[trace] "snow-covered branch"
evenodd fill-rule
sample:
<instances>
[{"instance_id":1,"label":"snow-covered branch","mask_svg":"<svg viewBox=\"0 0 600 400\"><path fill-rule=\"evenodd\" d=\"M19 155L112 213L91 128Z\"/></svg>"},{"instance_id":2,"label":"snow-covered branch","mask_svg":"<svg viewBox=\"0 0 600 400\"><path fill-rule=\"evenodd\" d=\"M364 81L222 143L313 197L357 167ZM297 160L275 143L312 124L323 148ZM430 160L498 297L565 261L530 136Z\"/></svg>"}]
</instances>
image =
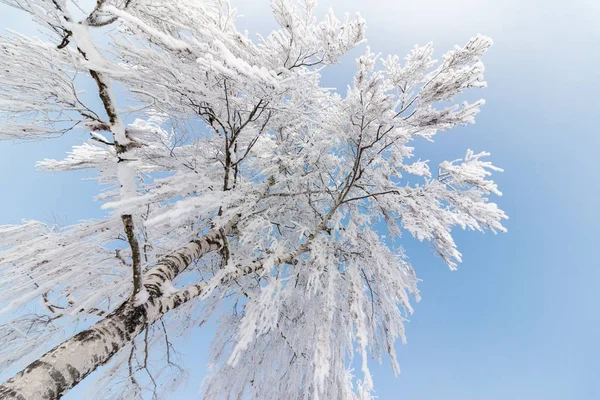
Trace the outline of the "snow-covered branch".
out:
<instances>
[{"instance_id":1,"label":"snow-covered branch","mask_svg":"<svg viewBox=\"0 0 600 400\"><path fill-rule=\"evenodd\" d=\"M79 129L89 132L89 141L74 146L63 160L44 159L37 164L41 171L93 170L102 189L96 197L105 217L68 226L31 221L0 227L0 302L2 309L0 364L16 369L32 363L0 388L5 398L56 398L97 369L101 369L96 396L111 398L139 397L145 390L164 394L183 374L171 357L176 338L166 335L168 325L183 336L219 313L219 333L213 343L214 374L207 376L202 388L205 398L232 397L262 399L370 399L375 393L368 359L389 356L395 373L400 372L394 344L404 338L404 321L419 298L416 275L397 239L405 232L429 244L453 270L462 259L453 237L453 229L504 231L505 214L489 198L501 195L490 174L502 171L486 159L489 153L468 151L464 158L431 166L428 160L414 159L414 146L454 127L473 123L485 101L463 102L461 96L468 90L485 88L483 56L493 42L480 34L435 61L433 45L417 46L405 58L380 56L367 48L356 60L357 72L345 94L322 88L319 74L365 40L365 22L360 16L338 19L332 11L318 22L315 1L272 0L271 5L278 29L256 40L236 27L237 12L224 0L176 0L171 2L110 0L81 4L64 0L1 0L28 13L51 35L44 41L12 33L0 38L0 109L3 119L0 138L39 139ZM101 45L97 32L110 24L110 43ZM165 359L176 380L152 365ZM358 372L350 371L356 349L362 360Z\"/></svg>"}]
</instances>

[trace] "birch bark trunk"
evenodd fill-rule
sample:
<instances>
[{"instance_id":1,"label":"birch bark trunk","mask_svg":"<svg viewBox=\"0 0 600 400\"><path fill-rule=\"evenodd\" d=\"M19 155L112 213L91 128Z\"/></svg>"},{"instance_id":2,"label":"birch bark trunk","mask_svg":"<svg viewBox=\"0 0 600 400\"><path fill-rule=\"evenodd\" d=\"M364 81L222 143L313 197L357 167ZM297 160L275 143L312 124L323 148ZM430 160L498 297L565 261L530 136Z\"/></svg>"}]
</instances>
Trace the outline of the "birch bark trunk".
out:
<instances>
[{"instance_id":1,"label":"birch bark trunk","mask_svg":"<svg viewBox=\"0 0 600 400\"><path fill-rule=\"evenodd\" d=\"M130 343L149 326L169 311L202 294L206 285L196 285L187 290L178 292L169 297L150 297L147 303L136 307L131 301L124 302L119 308L102 320L59 345L42 356L0 386L0 397L4 400L48 400L59 399L63 394L76 385L92 372L107 362L119 351Z\"/></svg>"},{"instance_id":2,"label":"birch bark trunk","mask_svg":"<svg viewBox=\"0 0 600 400\"><path fill-rule=\"evenodd\" d=\"M205 285L197 285L168 297L162 297L162 286L165 281L173 279L188 267L191 262L200 258L206 253L220 249L223 244L223 236L220 230L227 234L231 234L237 221L237 216L222 228L210 230L205 236L189 243L177 251L163 258L144 275L144 286L150 295L147 302L136 307L132 301L126 301L114 311L88 329L81 332L51 350L25 368L0 386L0 398L14 400L41 400L58 399L67 391L76 385L97 368L109 361L111 357L128 344L148 326L173 309L199 295L205 290ZM241 270L240 274L253 272L257 267L252 267Z\"/></svg>"}]
</instances>

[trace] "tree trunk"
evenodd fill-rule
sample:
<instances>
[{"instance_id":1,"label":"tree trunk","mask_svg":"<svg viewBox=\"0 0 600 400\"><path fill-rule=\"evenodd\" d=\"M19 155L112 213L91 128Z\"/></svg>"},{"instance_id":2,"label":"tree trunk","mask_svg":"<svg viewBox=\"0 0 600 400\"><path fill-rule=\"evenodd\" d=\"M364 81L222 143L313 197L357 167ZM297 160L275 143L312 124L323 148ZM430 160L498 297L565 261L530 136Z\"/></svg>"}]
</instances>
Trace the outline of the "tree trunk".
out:
<instances>
[{"instance_id":1,"label":"tree trunk","mask_svg":"<svg viewBox=\"0 0 600 400\"><path fill-rule=\"evenodd\" d=\"M0 386L0 399L36 400L57 399L101 365L105 364L117 352L131 342L148 326L173 309L199 295L205 290L206 285L196 285L167 297L162 297L162 286L165 281L173 279L189 266L192 261L198 259L206 253L220 249L223 244L223 236L218 229L212 229L203 237L190 242L179 250L163 258L144 275L144 286L150 295L146 303L135 307L132 301L126 301L102 320L59 345L42 356ZM226 235L233 231L237 217L221 228Z\"/></svg>"},{"instance_id":2,"label":"tree trunk","mask_svg":"<svg viewBox=\"0 0 600 400\"><path fill-rule=\"evenodd\" d=\"M58 399L67 391L76 385L97 368L109 361L111 357L134 340L145 328L161 318L164 314L211 289L211 282L207 281L175 293L168 297L150 297L147 303L136 307L132 302L126 301L115 311L99 322L69 339L47 353L0 386L0 398L4 400L49 400ZM219 284L226 284L236 278L261 270L263 266L262 262L256 261L246 266L234 269L220 278ZM292 259L291 255L274 260L276 263L287 262Z\"/></svg>"},{"instance_id":3,"label":"tree trunk","mask_svg":"<svg viewBox=\"0 0 600 400\"><path fill-rule=\"evenodd\" d=\"M206 253L218 250L224 245L224 235L232 234L240 217L236 216L221 228L223 232L222 234L219 229L211 229L207 234L200 238L192 241L177 251L162 258L157 265L147 272L144 277L144 286L151 296L160 296L163 292L163 287L164 282L173 280L188 267L191 262L200 258Z\"/></svg>"},{"instance_id":4,"label":"tree trunk","mask_svg":"<svg viewBox=\"0 0 600 400\"><path fill-rule=\"evenodd\" d=\"M62 343L39 358L0 386L0 398L4 400L45 400L58 399L67 391L76 385L97 368L108 362L113 355L129 344L150 325L162 317L165 313L202 294L207 285L196 285L167 297L150 297L147 303L136 307L131 301L127 301L104 319Z\"/></svg>"},{"instance_id":5,"label":"tree trunk","mask_svg":"<svg viewBox=\"0 0 600 400\"><path fill-rule=\"evenodd\" d=\"M44 399L58 399L68 390L77 384L98 367L104 364L119 350L129 343L145 329L147 318L147 306L133 307L132 302L125 302L115 311L99 322L69 339L47 353L0 386L0 398L5 399L31 400Z\"/></svg>"}]
</instances>

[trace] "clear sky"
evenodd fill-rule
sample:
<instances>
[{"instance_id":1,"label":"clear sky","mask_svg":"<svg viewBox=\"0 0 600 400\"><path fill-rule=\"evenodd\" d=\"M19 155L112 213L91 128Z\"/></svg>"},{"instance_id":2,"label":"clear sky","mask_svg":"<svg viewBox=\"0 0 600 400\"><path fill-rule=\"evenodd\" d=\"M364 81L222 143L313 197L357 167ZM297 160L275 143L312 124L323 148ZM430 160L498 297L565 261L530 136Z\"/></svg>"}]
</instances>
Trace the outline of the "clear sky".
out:
<instances>
[{"instance_id":1,"label":"clear sky","mask_svg":"<svg viewBox=\"0 0 600 400\"><path fill-rule=\"evenodd\" d=\"M388 364L372 367L378 396L383 400L531 400L600 399L600 258L600 178L598 164L600 157L600 3L596 0L453 0L385 1L321 0L317 15L322 16L330 5L339 13L359 11L367 20L367 35L372 51L403 56L415 45L433 41L439 56L455 44L463 44L478 32L493 37L495 44L484 58L488 88L474 93L488 100L475 125L440 134L434 144L418 143L417 156L434 162L462 157L466 149L491 151L491 160L506 171L494 177L505 195L496 200L511 218L506 223L508 233L499 235L457 232L457 241L465 259L456 272L450 272L426 245L409 240L404 244L421 280L421 300L407 326L408 344L397 346L403 374L395 379ZM102 215L99 204L93 201L95 183L81 180L87 174L34 172L35 161L47 157L60 159L68 148L84 139L84 134L71 133L61 139L31 144L0 143L0 224L17 222L22 218L49 220L54 217L70 222ZM207 339L212 331L210 327L199 330L196 336L180 348L192 372L189 385L170 397L183 400L196 398L207 359ZM239 22L242 29L266 34L274 25L266 0L232 1L244 16ZM323 85L344 91L354 72L354 58L364 50L364 45L324 75ZM17 13L0 4L0 27L31 32ZM82 396L79 390L66 398L76 399Z\"/></svg>"}]
</instances>

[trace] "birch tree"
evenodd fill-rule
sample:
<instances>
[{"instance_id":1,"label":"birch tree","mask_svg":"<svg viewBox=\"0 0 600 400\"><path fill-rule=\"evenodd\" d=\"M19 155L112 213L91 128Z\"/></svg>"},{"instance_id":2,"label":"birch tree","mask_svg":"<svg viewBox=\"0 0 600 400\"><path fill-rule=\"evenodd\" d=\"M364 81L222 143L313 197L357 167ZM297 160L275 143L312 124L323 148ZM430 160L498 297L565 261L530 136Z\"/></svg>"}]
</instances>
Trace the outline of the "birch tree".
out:
<instances>
[{"instance_id":1,"label":"birch tree","mask_svg":"<svg viewBox=\"0 0 600 400\"><path fill-rule=\"evenodd\" d=\"M413 145L432 140L437 132L472 123L484 102L461 103L456 99L468 89L485 87L481 57L493 42L480 34L435 60L432 45L415 46L405 58L375 54L368 47L356 61L356 74L345 94L321 87L319 74L365 40L365 23L359 15L338 19L332 10L321 21L314 15L315 1L271 0L271 7L279 28L267 35L255 37L236 29L236 11L224 0L99 0L95 3L60 0L2 0L4 4L27 12L44 34L35 38L8 31L0 37L0 137L9 140L43 140L81 130L89 133L89 141L73 147L63 160L43 159L37 165L43 171L93 170L100 189L96 198L106 217L62 227L34 220L0 227L0 364L5 371L19 371L0 386L2 399L57 399L99 368L93 394L99 398L162 398L184 381L187 374L177 358L176 339L192 334L209 319L219 326L211 351L213 371L202 384L203 398L308 399L372 399L375 393L368 364L388 358L395 373L400 373L394 345L404 339L404 322L419 297L416 275L401 245L404 233L426 242L452 270L462 259L451 234L453 229L504 231L501 221L507 217L488 197L501 194L489 176L499 169L486 160L489 153L466 150L463 157L434 166L413 156Z\"/></svg>"}]
</instances>

